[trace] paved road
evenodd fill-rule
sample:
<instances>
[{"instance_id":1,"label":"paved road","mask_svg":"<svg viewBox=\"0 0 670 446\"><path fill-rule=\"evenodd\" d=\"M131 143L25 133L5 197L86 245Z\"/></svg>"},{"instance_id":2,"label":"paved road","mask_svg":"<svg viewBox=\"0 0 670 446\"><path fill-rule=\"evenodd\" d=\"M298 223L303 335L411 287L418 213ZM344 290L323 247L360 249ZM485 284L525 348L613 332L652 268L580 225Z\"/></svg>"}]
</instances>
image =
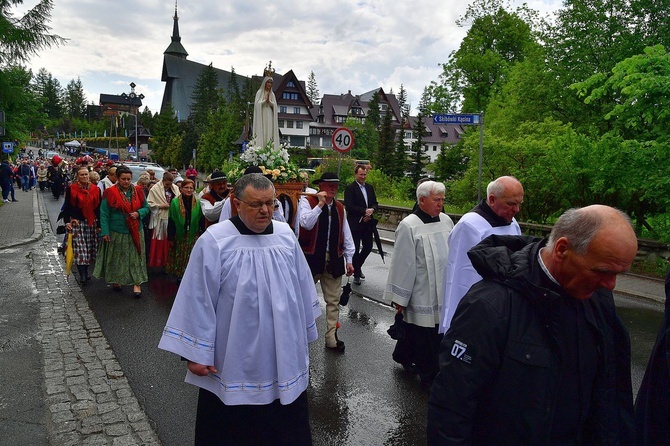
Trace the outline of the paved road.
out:
<instances>
[{"instance_id":1,"label":"paved road","mask_svg":"<svg viewBox=\"0 0 670 446\"><path fill-rule=\"evenodd\" d=\"M145 297L139 301L130 298L130 290L117 294L97 279L81 292L74 279L64 280L62 260L55 252L56 237L50 232L46 214L32 204L38 192L19 193L20 203L0 208L0 253L4 268L0 284L0 348L0 437L18 445L67 444L144 444L191 445L196 389L183 383L184 366L178 358L155 348L178 284L161 275L153 275L144 289ZM424 440L426 395L420 392L417 380L405 373L389 359L394 344L385 331L392 322L393 313L387 305L377 302L382 294L392 250L390 246L386 265L373 253L364 269L367 279L342 313L342 337L348 344L343 356L325 350L320 340L311 345L310 412L315 445L422 444ZM661 317L659 303L617 294L619 313L631 332L633 343L633 369L635 382L644 367ZM619 281L626 294L643 294L662 301L662 283L624 276ZM44 204L55 217L61 204L44 193ZM323 332L324 321L321 317L319 329ZM31 232L31 224L39 229Z\"/></svg>"}]
</instances>

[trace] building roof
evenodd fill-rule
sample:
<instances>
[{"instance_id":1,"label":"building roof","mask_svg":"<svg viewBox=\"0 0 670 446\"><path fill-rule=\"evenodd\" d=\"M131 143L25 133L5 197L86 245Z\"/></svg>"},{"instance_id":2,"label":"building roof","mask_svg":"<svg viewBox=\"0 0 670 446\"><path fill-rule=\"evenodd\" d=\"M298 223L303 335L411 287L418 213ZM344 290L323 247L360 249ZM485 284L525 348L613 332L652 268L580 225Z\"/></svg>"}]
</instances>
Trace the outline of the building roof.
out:
<instances>
[{"instance_id":1,"label":"building roof","mask_svg":"<svg viewBox=\"0 0 670 446\"><path fill-rule=\"evenodd\" d=\"M189 55L181 43L181 38L179 34L178 21L177 9L177 5L175 3L175 13L173 18L174 22L173 27L173 33L171 38L171 42L167 49L165 50L164 54L167 54L185 59Z\"/></svg>"},{"instance_id":2,"label":"building roof","mask_svg":"<svg viewBox=\"0 0 670 446\"><path fill-rule=\"evenodd\" d=\"M164 58L162 76L162 81L166 82L161 109L170 104L179 118L179 119L184 120L188 118L191 112L190 107L193 90L201 73L207 66L203 64L165 53ZM226 91L232 74L231 72L215 68L218 81L218 87ZM238 75L238 81L244 81L246 77Z\"/></svg>"},{"instance_id":3,"label":"building roof","mask_svg":"<svg viewBox=\"0 0 670 446\"><path fill-rule=\"evenodd\" d=\"M128 95L125 97L122 95L100 94L99 102L101 106L104 105L108 105L112 104L117 105L130 106L136 108L142 107L142 101L138 96L132 97Z\"/></svg>"},{"instance_id":4,"label":"building roof","mask_svg":"<svg viewBox=\"0 0 670 446\"><path fill-rule=\"evenodd\" d=\"M317 127L338 127L342 125L342 122L337 122L336 118L343 118L352 117L365 118L369 112L369 103L375 93L379 93L379 100L380 104L386 104L391 113L395 126L399 125L400 119L400 108L398 104L397 99L394 94L387 94L380 88L365 93L361 95L353 95L350 90L345 94L336 95L330 94L324 94L321 99L320 104L313 107L312 112L317 122ZM360 113L355 112L360 109ZM384 112L380 110L382 116Z\"/></svg>"}]
</instances>

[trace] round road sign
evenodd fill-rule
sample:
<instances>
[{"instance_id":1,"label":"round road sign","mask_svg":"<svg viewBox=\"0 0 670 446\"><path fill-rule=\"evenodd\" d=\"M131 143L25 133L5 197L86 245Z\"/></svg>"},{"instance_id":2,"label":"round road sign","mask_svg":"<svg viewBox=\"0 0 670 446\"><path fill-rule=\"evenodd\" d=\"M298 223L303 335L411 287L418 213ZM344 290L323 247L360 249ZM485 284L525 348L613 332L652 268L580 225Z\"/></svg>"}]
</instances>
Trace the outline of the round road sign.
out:
<instances>
[{"instance_id":1,"label":"round road sign","mask_svg":"<svg viewBox=\"0 0 670 446\"><path fill-rule=\"evenodd\" d=\"M349 151L353 147L354 141L354 136L351 130L344 127L340 127L333 132L332 139L332 144L334 149L339 152L344 153Z\"/></svg>"}]
</instances>

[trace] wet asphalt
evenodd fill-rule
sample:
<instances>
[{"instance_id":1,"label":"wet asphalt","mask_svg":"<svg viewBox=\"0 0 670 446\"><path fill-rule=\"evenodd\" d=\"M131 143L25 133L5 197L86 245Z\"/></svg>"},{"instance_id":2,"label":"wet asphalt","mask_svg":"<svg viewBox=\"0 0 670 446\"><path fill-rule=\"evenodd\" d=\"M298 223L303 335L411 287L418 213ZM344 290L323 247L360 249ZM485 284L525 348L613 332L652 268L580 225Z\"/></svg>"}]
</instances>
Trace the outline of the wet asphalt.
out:
<instances>
[{"instance_id":1,"label":"wet asphalt","mask_svg":"<svg viewBox=\"0 0 670 446\"><path fill-rule=\"evenodd\" d=\"M308 391L313 438L316 445L412 445L425 443L426 408L428 395L422 392L416 376L408 374L390 358L395 344L385 331L393 322L393 309L382 298L393 253L393 245L382 245L386 255L383 261L376 248L363 267L366 278L361 285L352 285L354 292L348 306L341 310L339 336L346 344L345 354L337 354L325 349L321 339L310 345L310 387ZM173 355L160 351L156 347L179 283L158 271L152 271L149 283L144 286L144 299L137 301L131 298L129 289L120 294L112 292L102 281L96 280L82 290L149 417L155 424L157 433L164 445L183 445L192 440L197 390L183 382L185 371L184 364ZM639 386L661 317L662 306L657 302L637 299L617 293L616 299L620 315L631 332L634 351L632 369L635 391ZM318 321L321 334L325 329L325 316ZM392 231L382 231L382 238L393 239Z\"/></svg>"}]
</instances>

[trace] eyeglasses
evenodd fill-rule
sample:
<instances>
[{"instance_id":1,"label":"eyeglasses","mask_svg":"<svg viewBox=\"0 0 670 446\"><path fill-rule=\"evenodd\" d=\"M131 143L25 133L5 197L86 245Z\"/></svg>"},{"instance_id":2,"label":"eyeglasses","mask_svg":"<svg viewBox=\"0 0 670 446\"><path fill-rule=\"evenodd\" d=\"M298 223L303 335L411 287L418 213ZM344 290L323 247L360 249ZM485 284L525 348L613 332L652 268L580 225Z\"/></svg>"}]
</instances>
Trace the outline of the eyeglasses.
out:
<instances>
[{"instance_id":1,"label":"eyeglasses","mask_svg":"<svg viewBox=\"0 0 670 446\"><path fill-rule=\"evenodd\" d=\"M243 202L249 206L251 208L258 211L262 209L264 205L265 206L270 210L274 210L275 206L275 202L274 200L266 202L260 203L250 203L238 198L239 201Z\"/></svg>"}]
</instances>

